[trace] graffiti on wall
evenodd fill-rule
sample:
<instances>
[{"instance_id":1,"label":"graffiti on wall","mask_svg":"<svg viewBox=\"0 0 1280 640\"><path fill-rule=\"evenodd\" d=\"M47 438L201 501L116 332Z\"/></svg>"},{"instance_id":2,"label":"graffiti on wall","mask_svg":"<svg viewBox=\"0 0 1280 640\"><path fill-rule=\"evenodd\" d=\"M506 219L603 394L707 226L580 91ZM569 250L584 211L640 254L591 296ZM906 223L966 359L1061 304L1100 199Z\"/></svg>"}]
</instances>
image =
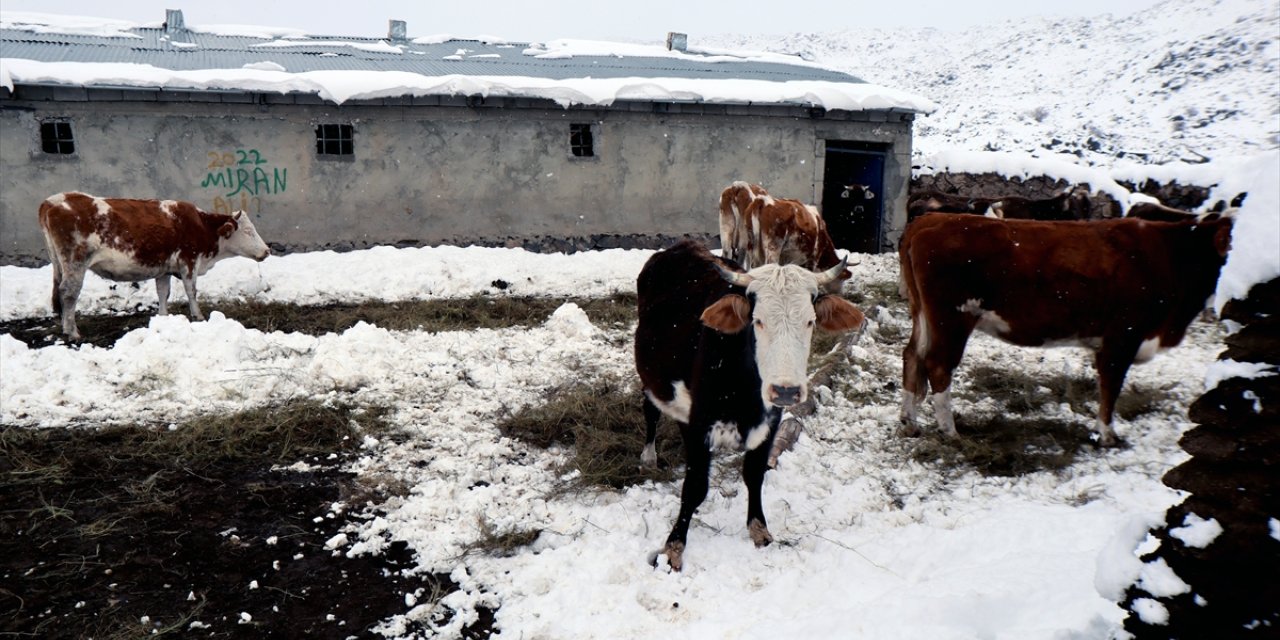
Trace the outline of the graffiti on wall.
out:
<instances>
[{"instance_id":1,"label":"graffiti on wall","mask_svg":"<svg viewBox=\"0 0 1280 640\"><path fill-rule=\"evenodd\" d=\"M287 191L287 168L273 166L257 149L237 149L233 151L211 151L207 153L208 162L206 175L199 185L204 189L219 189L213 200L213 210L219 213L230 213L235 210L245 210L254 213L262 213L262 196L278 194Z\"/></svg>"}]
</instances>

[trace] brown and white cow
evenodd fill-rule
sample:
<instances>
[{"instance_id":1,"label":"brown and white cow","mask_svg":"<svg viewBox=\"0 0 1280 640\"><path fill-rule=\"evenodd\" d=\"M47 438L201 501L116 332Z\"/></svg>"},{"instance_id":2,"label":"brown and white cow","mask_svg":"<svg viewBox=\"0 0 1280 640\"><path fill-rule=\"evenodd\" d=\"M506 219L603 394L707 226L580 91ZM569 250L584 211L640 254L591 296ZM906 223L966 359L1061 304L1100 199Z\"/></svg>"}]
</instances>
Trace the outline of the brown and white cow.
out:
<instances>
[{"instance_id":1,"label":"brown and white cow","mask_svg":"<svg viewBox=\"0 0 1280 640\"><path fill-rule=\"evenodd\" d=\"M825 270L841 262L822 217L815 207L796 200L772 197L761 186L738 181L723 190L720 199L720 223L723 254L748 269L767 264L795 264L811 270ZM836 293L851 274L844 269L838 278L827 285L828 292Z\"/></svg>"},{"instance_id":2,"label":"brown and white cow","mask_svg":"<svg viewBox=\"0 0 1280 640\"><path fill-rule=\"evenodd\" d=\"M191 203L180 201L101 198L74 191L50 196L40 205L39 218L52 265L53 277L52 305L55 315L60 315L64 333L73 341L81 338L75 319L76 306L87 269L112 281L139 281L154 278L159 301L159 314L166 314L171 275L182 279L192 317L204 319L197 302L196 279L222 258L242 255L260 261L271 253L245 212L238 211L230 215L204 212Z\"/></svg>"},{"instance_id":3,"label":"brown and white cow","mask_svg":"<svg viewBox=\"0 0 1280 640\"><path fill-rule=\"evenodd\" d=\"M795 265L766 264L744 273L735 263L715 256L699 244L687 241L650 257L637 279L638 317L635 338L635 362L643 387L646 428L652 433L662 412L680 422L687 464L679 514L663 549L672 569L680 571L690 521L707 494L712 448L744 449L743 478L748 490L747 528L756 547L772 542L762 507L761 486L783 408L805 401L808 391L807 364L814 326L837 333L861 327L865 319L858 307L838 296L821 293L827 283L839 277L843 262L819 274Z\"/></svg>"},{"instance_id":4,"label":"brown and white cow","mask_svg":"<svg viewBox=\"0 0 1280 640\"><path fill-rule=\"evenodd\" d=\"M902 433L917 436L916 409L931 387L938 426L945 435L956 436L949 394L953 371L959 366L969 336L976 329L1020 346L1082 345L1094 350L1100 397L1096 429L1103 446L1117 443L1111 424L1114 405L1130 365L1150 359L1159 350L1176 346L1213 292L1230 243L1231 218L1216 216L1182 222L1155 222L1130 218L1083 222L1046 222L929 214L907 225L900 248L901 286L913 320L912 333L903 354Z\"/></svg>"},{"instance_id":5,"label":"brown and white cow","mask_svg":"<svg viewBox=\"0 0 1280 640\"><path fill-rule=\"evenodd\" d=\"M741 181L736 181L723 190L720 196L719 207L720 236L723 256L741 265L746 261L750 245L750 237L748 224L745 217L748 206L758 197L763 197L768 195L762 186Z\"/></svg>"}]
</instances>

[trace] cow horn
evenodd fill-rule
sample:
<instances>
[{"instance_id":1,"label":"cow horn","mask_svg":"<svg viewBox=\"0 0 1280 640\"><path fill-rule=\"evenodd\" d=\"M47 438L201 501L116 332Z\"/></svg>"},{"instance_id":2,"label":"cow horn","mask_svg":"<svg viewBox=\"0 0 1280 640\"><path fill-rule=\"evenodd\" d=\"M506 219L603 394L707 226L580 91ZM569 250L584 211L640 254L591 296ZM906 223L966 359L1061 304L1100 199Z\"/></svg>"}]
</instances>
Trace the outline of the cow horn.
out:
<instances>
[{"instance_id":1,"label":"cow horn","mask_svg":"<svg viewBox=\"0 0 1280 640\"><path fill-rule=\"evenodd\" d=\"M848 255L846 254L838 264L818 274L818 282L819 286L823 286L836 280L842 275L848 264Z\"/></svg>"},{"instance_id":2,"label":"cow horn","mask_svg":"<svg viewBox=\"0 0 1280 640\"><path fill-rule=\"evenodd\" d=\"M753 279L750 275L746 273L729 270L717 263L713 263L713 265L722 277L731 284L745 288L751 283Z\"/></svg>"}]
</instances>

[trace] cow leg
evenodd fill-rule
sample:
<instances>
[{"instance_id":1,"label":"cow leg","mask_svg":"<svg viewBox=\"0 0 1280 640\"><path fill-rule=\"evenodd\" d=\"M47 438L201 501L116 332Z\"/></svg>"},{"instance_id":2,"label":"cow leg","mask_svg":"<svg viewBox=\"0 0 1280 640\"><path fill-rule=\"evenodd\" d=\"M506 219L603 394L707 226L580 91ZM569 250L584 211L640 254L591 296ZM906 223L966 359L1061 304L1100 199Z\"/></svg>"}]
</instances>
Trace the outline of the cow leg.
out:
<instances>
[{"instance_id":1,"label":"cow leg","mask_svg":"<svg viewBox=\"0 0 1280 640\"><path fill-rule=\"evenodd\" d=\"M920 344L924 330L920 325L920 318L913 322L911 337L903 351L903 386L902 393L903 401L900 417L901 424L899 434L906 437L915 437L922 434L917 421L917 413L919 405L928 393L928 381L925 371L924 359L920 353Z\"/></svg>"},{"instance_id":2,"label":"cow leg","mask_svg":"<svg viewBox=\"0 0 1280 640\"><path fill-rule=\"evenodd\" d=\"M1107 447L1117 446L1118 440L1112 426L1115 401L1122 389L1127 372L1135 358L1140 345L1139 341L1127 340L1119 342L1104 340L1102 347L1095 353L1095 367L1098 374L1099 388L1099 413L1095 429L1099 435L1099 445Z\"/></svg>"},{"instance_id":3,"label":"cow leg","mask_svg":"<svg viewBox=\"0 0 1280 640\"><path fill-rule=\"evenodd\" d=\"M686 474L682 488L680 511L663 551L673 571L681 571L683 564L683 554L692 517L708 493L710 465L710 446L707 440L707 428L698 429L686 426L682 431L685 444L686 458Z\"/></svg>"},{"instance_id":4,"label":"cow leg","mask_svg":"<svg viewBox=\"0 0 1280 640\"><path fill-rule=\"evenodd\" d=\"M170 276L166 274L155 278L155 286L159 302L158 309L158 315L168 315L167 303L170 295Z\"/></svg>"},{"instance_id":5,"label":"cow leg","mask_svg":"<svg viewBox=\"0 0 1280 640\"><path fill-rule=\"evenodd\" d=\"M85 266L76 264L68 264L63 267L54 295L58 298L58 302L55 306L60 308L63 331L69 340L80 341L81 335L76 324L75 315L77 302L82 289L85 272Z\"/></svg>"},{"instance_id":6,"label":"cow leg","mask_svg":"<svg viewBox=\"0 0 1280 640\"><path fill-rule=\"evenodd\" d=\"M719 221L720 225L720 235L722 252L722 256L732 261L739 262L740 258L738 248L738 228L736 212L727 210L722 207Z\"/></svg>"},{"instance_id":7,"label":"cow leg","mask_svg":"<svg viewBox=\"0 0 1280 640\"><path fill-rule=\"evenodd\" d=\"M51 301L53 312L56 317L61 317L62 307L61 301L60 286L62 279L62 269L59 258L51 252L52 288Z\"/></svg>"},{"instance_id":8,"label":"cow leg","mask_svg":"<svg viewBox=\"0 0 1280 640\"><path fill-rule=\"evenodd\" d=\"M194 273L183 275L182 280L186 294L188 298L189 311L193 320L204 320L204 317L198 305L197 296L196 277Z\"/></svg>"},{"instance_id":9,"label":"cow leg","mask_svg":"<svg viewBox=\"0 0 1280 640\"><path fill-rule=\"evenodd\" d=\"M771 451L781 417L781 411L775 411L770 417L770 435L758 447L745 452L742 475L748 491L747 525L749 534L756 547L764 547L774 541L768 529L762 505L762 487L764 476L768 469L768 456Z\"/></svg>"},{"instance_id":10,"label":"cow leg","mask_svg":"<svg viewBox=\"0 0 1280 640\"><path fill-rule=\"evenodd\" d=\"M661 413L657 406L652 402L647 393L641 391L646 431L645 445L641 457L643 465L653 467L657 466L656 445L656 432Z\"/></svg>"},{"instance_id":11,"label":"cow leg","mask_svg":"<svg viewBox=\"0 0 1280 640\"><path fill-rule=\"evenodd\" d=\"M929 327L935 336L923 358L925 371L934 394L933 399L934 409L939 431L946 437L957 437L951 403L949 388L953 378L953 373L961 361L966 344L976 322L972 317L957 316ZM949 327L953 329L944 336L938 336L940 327Z\"/></svg>"}]
</instances>

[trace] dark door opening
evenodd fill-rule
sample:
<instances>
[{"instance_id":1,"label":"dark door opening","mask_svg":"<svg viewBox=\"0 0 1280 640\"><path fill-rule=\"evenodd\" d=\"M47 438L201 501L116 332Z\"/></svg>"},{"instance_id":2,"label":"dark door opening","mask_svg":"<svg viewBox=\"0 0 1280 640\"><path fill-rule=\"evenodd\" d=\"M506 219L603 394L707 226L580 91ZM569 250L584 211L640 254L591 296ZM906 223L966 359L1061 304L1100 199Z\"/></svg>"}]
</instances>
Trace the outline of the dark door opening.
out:
<instances>
[{"instance_id":1,"label":"dark door opening","mask_svg":"<svg viewBox=\"0 0 1280 640\"><path fill-rule=\"evenodd\" d=\"M855 252L874 253L881 251L881 240L884 194L884 169L889 146L881 144L831 140L826 143L825 165L822 196L822 214L836 248Z\"/></svg>"}]
</instances>

